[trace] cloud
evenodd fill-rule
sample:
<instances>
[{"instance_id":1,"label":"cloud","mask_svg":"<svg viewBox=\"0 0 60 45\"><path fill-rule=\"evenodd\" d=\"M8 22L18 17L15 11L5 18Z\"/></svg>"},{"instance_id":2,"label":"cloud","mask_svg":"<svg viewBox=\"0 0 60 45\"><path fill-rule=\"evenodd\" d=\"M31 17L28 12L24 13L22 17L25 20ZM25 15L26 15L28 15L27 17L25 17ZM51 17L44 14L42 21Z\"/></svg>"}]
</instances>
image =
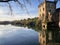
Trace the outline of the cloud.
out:
<instances>
[{"instance_id":1,"label":"cloud","mask_svg":"<svg viewBox=\"0 0 60 45\"><path fill-rule=\"evenodd\" d=\"M16 14L14 15L0 15L0 21L6 21L4 20L8 21L19 20L23 19L32 18L37 17L33 15L31 16L30 16L26 14L27 15L23 14Z\"/></svg>"},{"instance_id":2,"label":"cloud","mask_svg":"<svg viewBox=\"0 0 60 45\"><path fill-rule=\"evenodd\" d=\"M14 5L16 4L12 2L9 4L11 4L13 11L12 10L13 15L11 17L10 12L10 8L9 8L7 3L0 3L0 21L5 21L6 19L6 21L19 20L23 19L32 18L37 16L35 8L27 6L30 14L29 16L26 12L26 10L19 9L21 8L19 7L15 7L18 5ZM13 4L13 5L12 6L12 4ZM3 6L4 6L4 7L3 8Z\"/></svg>"}]
</instances>

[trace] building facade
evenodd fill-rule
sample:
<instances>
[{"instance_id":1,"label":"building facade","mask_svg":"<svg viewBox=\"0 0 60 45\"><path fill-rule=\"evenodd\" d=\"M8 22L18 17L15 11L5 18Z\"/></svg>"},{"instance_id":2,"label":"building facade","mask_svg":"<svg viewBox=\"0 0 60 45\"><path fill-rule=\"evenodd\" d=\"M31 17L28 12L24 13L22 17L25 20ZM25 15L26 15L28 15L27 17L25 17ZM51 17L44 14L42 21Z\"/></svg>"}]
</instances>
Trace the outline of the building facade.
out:
<instances>
[{"instance_id":1,"label":"building facade","mask_svg":"<svg viewBox=\"0 0 60 45\"><path fill-rule=\"evenodd\" d=\"M55 2L51 1L45 1L38 6L39 19L43 21L41 22L44 22L49 21L47 22L52 21L52 17L53 19L52 15L54 15L56 8L56 2L54 1ZM54 18L53 21L55 21Z\"/></svg>"},{"instance_id":2,"label":"building facade","mask_svg":"<svg viewBox=\"0 0 60 45\"><path fill-rule=\"evenodd\" d=\"M45 29L47 28L46 25L47 27L46 23L49 22L57 22L58 24L58 19L55 19L59 16L55 14L56 12L56 1L46 1L46 0L38 6L38 10L39 18L42 22L42 29L46 28Z\"/></svg>"},{"instance_id":3,"label":"building facade","mask_svg":"<svg viewBox=\"0 0 60 45\"><path fill-rule=\"evenodd\" d=\"M42 25L42 31L40 31L39 37L40 35L39 40L40 44L43 45L48 45L50 43L51 44L52 43L57 43L55 42L60 43L59 37L60 33L59 34L60 30L59 32L60 20L60 8L58 9L56 9L56 6L57 0L51 1L44 0L44 2L39 5L38 8L39 20L41 21ZM52 45L53 45L54 44L52 44Z\"/></svg>"}]
</instances>

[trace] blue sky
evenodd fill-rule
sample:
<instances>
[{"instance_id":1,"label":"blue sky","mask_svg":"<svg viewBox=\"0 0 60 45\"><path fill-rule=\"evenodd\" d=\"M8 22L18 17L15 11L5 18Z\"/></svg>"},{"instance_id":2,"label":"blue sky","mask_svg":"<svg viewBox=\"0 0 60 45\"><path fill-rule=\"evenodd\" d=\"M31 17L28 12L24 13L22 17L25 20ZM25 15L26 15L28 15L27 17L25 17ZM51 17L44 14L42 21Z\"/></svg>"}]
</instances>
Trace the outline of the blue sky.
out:
<instances>
[{"instance_id":1,"label":"blue sky","mask_svg":"<svg viewBox=\"0 0 60 45\"><path fill-rule=\"evenodd\" d=\"M8 4L9 3L2 3L1 1L0 6L0 21L8 20L12 21L10 20L15 20L16 18L16 20L20 19L24 19L25 17L25 19L30 17L31 18L39 16L38 15L38 7L39 3L38 0L30 0L32 4L33 5L28 5L30 4L26 3L26 6L29 12L29 16L26 12L26 10L21 9L19 5L16 3L12 1L13 2L9 2L12 8L13 12L12 11L13 15L10 14L10 10ZM58 1L57 6L58 9L60 6L59 2L60 4L60 1ZM18 0L22 3L24 2L22 0ZM42 1L43 0L41 0L41 1Z\"/></svg>"}]
</instances>

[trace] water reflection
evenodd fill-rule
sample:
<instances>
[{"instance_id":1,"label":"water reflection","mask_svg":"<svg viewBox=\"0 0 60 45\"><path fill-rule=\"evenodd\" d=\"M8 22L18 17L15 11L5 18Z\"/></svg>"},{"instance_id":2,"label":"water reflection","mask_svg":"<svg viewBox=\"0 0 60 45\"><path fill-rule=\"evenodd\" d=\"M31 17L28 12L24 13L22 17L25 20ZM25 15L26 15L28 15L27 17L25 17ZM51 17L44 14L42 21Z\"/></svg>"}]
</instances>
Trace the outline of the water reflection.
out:
<instances>
[{"instance_id":1,"label":"water reflection","mask_svg":"<svg viewBox=\"0 0 60 45\"><path fill-rule=\"evenodd\" d=\"M35 31L34 30L22 27L18 27L9 25L3 26L5 25L0 25L0 45L38 45L38 33Z\"/></svg>"}]
</instances>

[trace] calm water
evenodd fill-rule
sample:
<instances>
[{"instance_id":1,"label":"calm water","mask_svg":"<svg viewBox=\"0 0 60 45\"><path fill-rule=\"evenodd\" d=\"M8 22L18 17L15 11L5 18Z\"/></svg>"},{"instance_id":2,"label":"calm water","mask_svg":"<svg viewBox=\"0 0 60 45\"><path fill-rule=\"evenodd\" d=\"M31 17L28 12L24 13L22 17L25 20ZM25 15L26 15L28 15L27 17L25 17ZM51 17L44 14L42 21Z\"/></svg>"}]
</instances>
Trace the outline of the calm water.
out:
<instances>
[{"instance_id":1,"label":"calm water","mask_svg":"<svg viewBox=\"0 0 60 45\"><path fill-rule=\"evenodd\" d=\"M22 27L18 27L10 25L0 25L0 45L38 45L38 32L35 31L31 29L29 29L26 27L27 28Z\"/></svg>"}]
</instances>

